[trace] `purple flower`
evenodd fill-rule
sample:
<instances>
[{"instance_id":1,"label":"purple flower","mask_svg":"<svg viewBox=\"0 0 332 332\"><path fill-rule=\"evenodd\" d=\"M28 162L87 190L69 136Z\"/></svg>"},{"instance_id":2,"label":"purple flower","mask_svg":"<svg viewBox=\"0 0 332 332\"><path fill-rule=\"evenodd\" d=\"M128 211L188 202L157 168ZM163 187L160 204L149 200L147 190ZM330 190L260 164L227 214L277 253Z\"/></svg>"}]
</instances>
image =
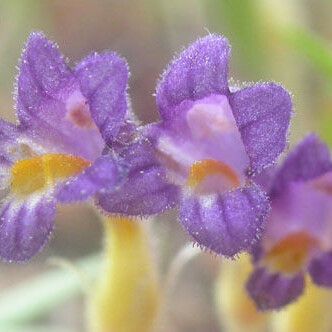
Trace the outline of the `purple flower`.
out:
<instances>
[{"instance_id":1,"label":"purple flower","mask_svg":"<svg viewBox=\"0 0 332 332\"><path fill-rule=\"evenodd\" d=\"M305 283L304 276L308 271L313 281L319 286L332 287L332 162L328 147L324 144L314 135L309 135L291 152L281 166L269 174L270 179L269 184L272 209L266 224L266 228L259 244L254 251L254 259L255 269L248 281L247 286L248 291L259 309L264 310L281 308L299 297L303 291Z\"/></svg>"},{"instance_id":2,"label":"purple flower","mask_svg":"<svg viewBox=\"0 0 332 332\"><path fill-rule=\"evenodd\" d=\"M40 33L33 33L29 38L20 63L16 95L16 107L19 123L16 125L0 121L0 181L2 196L0 211L0 258L6 261L26 261L40 251L46 244L53 230L57 203L86 200L93 196L102 201L112 192L117 191L116 197L120 199L122 187L126 182L126 173L132 174L134 170L140 174L148 170L158 171L159 167L152 152L151 144L131 121L131 115L128 111L127 92L128 70L126 62L113 52L89 55L71 70L55 44L49 41ZM164 201L150 209L145 209L147 197L141 194L141 206L134 211L140 214L158 212L170 205L161 189ZM132 156L139 146L141 156ZM127 210L126 201L127 197L124 197L123 209ZM156 181L162 182L161 170ZM163 187L167 192L169 184Z\"/></svg>"},{"instance_id":3,"label":"purple flower","mask_svg":"<svg viewBox=\"0 0 332 332\"><path fill-rule=\"evenodd\" d=\"M273 163L285 147L292 106L290 95L280 86L273 83L256 84L242 89L232 88L228 86L228 63L230 55L230 45L225 37L214 35L209 35L195 42L180 54L171 64L163 75L157 89L157 102L162 122L150 127L150 135L154 141L160 162L166 169L168 181L178 187L180 192L178 202L180 209L180 222L198 244L221 255L232 256L243 250L249 249L261 234L265 217L269 209L268 199L263 191L251 181L251 175L260 172L267 166Z\"/></svg>"}]
</instances>

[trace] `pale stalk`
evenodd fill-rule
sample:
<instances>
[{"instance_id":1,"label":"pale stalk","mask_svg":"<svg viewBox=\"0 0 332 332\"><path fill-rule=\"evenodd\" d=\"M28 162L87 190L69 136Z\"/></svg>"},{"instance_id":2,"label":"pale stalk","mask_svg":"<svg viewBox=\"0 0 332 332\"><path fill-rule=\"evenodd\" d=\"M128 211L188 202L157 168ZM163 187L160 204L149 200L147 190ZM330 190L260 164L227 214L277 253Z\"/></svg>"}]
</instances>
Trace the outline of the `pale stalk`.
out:
<instances>
[{"instance_id":1,"label":"pale stalk","mask_svg":"<svg viewBox=\"0 0 332 332\"><path fill-rule=\"evenodd\" d=\"M220 273L215 285L215 300L218 318L222 327L222 331L235 332L261 332L266 331L269 320L269 315L261 312L258 312L253 301L249 297L245 289L245 284L251 272L252 268L249 256L244 254L236 260L223 260L221 264Z\"/></svg>"},{"instance_id":2,"label":"pale stalk","mask_svg":"<svg viewBox=\"0 0 332 332\"><path fill-rule=\"evenodd\" d=\"M104 220L105 243L104 244L104 259L103 268L92 292L88 305L88 311L89 327L92 332L147 332L152 330L159 305L160 299L160 291L157 279L157 271L154 260L151 254L147 232L144 224L127 218L113 217Z\"/></svg>"},{"instance_id":3,"label":"pale stalk","mask_svg":"<svg viewBox=\"0 0 332 332\"><path fill-rule=\"evenodd\" d=\"M299 299L282 310L273 314L271 318L272 332L276 332L280 331L285 332L292 332L296 331L307 332L311 332L315 331L320 332L328 332L332 331L332 318L331 314L332 304L332 295L330 290L328 289L321 288L313 284L308 277L304 294Z\"/></svg>"},{"instance_id":4,"label":"pale stalk","mask_svg":"<svg viewBox=\"0 0 332 332\"><path fill-rule=\"evenodd\" d=\"M175 289L176 285L179 280L181 273L190 261L199 255L202 251L199 247L194 247L192 243L189 243L182 247L176 255L171 262L164 280L163 281L163 291L161 304L156 324L156 331L161 332L168 332L169 330L168 324L169 314L169 310L172 304L171 302L173 293Z\"/></svg>"}]
</instances>

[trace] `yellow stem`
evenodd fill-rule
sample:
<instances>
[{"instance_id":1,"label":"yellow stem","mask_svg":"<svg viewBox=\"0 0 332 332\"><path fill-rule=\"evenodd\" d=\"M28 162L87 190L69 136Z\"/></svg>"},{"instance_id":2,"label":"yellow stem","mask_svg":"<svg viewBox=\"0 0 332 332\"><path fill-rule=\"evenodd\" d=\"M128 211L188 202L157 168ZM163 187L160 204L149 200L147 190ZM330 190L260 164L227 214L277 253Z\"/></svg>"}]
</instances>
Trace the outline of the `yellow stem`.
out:
<instances>
[{"instance_id":1,"label":"yellow stem","mask_svg":"<svg viewBox=\"0 0 332 332\"><path fill-rule=\"evenodd\" d=\"M271 320L273 332L281 331L284 332L295 332L293 331L310 332L316 331L323 332L328 332L332 331L332 318L331 314L332 304L332 295L330 290L318 287L311 282L309 278L307 278L305 291L303 296L302 296L295 302L284 309L273 314Z\"/></svg>"},{"instance_id":2,"label":"yellow stem","mask_svg":"<svg viewBox=\"0 0 332 332\"><path fill-rule=\"evenodd\" d=\"M104 220L105 238L105 256L104 269L101 273L96 287L93 291L93 295L89 304L89 321L92 332L147 332L152 330L155 317L158 311L160 295L157 278L155 263L151 255L146 229L142 223L126 218L115 217Z\"/></svg>"},{"instance_id":3,"label":"yellow stem","mask_svg":"<svg viewBox=\"0 0 332 332\"><path fill-rule=\"evenodd\" d=\"M243 254L237 261L229 260L223 260L221 266L220 274L216 282L215 298L217 314L224 331L233 332L240 332L244 331L261 332L266 331L269 318L268 314L262 313L257 311L255 305L246 292L245 287L245 283L251 272L251 265L249 256Z\"/></svg>"}]
</instances>

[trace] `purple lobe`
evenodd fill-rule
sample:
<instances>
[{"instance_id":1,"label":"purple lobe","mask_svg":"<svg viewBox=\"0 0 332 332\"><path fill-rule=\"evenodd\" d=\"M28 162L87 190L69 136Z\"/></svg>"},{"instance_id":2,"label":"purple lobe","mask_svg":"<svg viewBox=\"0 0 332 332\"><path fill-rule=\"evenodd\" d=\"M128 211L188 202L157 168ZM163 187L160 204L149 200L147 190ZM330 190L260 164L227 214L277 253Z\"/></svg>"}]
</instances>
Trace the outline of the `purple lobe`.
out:
<instances>
[{"instance_id":1,"label":"purple lobe","mask_svg":"<svg viewBox=\"0 0 332 332\"><path fill-rule=\"evenodd\" d=\"M254 174L251 178L254 182L262 188L265 192L269 193L274 183L275 177L277 170L278 170L276 165L271 165L263 170L262 172Z\"/></svg>"},{"instance_id":2,"label":"purple lobe","mask_svg":"<svg viewBox=\"0 0 332 332\"><path fill-rule=\"evenodd\" d=\"M254 301L258 309L264 311L268 310L279 309L295 300L302 294L304 287L304 278L302 274L299 274L292 277L287 277L280 274L272 274L263 268L257 268L248 280L246 287L249 294Z\"/></svg>"},{"instance_id":3,"label":"purple lobe","mask_svg":"<svg viewBox=\"0 0 332 332\"><path fill-rule=\"evenodd\" d=\"M124 176L124 170L120 166L118 162L109 155L103 155L97 159L93 165L77 176L69 180L65 183L59 185L58 189L57 198L60 202L67 203L86 200L90 197L101 191L104 192L114 190L116 186L120 183Z\"/></svg>"},{"instance_id":4,"label":"purple lobe","mask_svg":"<svg viewBox=\"0 0 332 332\"><path fill-rule=\"evenodd\" d=\"M262 84L257 84L251 87L245 88L234 93L230 97L230 103L248 155L251 163L251 167L254 172L260 172L267 166L273 163L286 146L286 136L290 120L292 108L292 103L289 93L279 85L272 83L266 83Z\"/></svg>"},{"instance_id":5,"label":"purple lobe","mask_svg":"<svg viewBox=\"0 0 332 332\"><path fill-rule=\"evenodd\" d=\"M23 124L27 123L29 125L30 120L34 115L30 113L38 110L42 99L57 99L61 98L60 92L63 88L68 86L68 84L72 79L72 74L63 57L60 53L56 44L50 41L41 33L32 33L29 37L26 47L23 53L19 67L20 71L18 78L17 103L17 114L20 121Z\"/></svg>"},{"instance_id":6,"label":"purple lobe","mask_svg":"<svg viewBox=\"0 0 332 332\"><path fill-rule=\"evenodd\" d=\"M150 215L162 212L174 206L177 199L177 188L167 182L164 169L160 166L155 157L155 152L153 147L149 141L144 139L138 141L118 150L119 155L123 162L128 167L128 171L125 182L119 186L119 188L111 193L101 193L97 195L99 205L107 212L125 214L137 216L143 216Z\"/></svg>"},{"instance_id":7,"label":"purple lobe","mask_svg":"<svg viewBox=\"0 0 332 332\"><path fill-rule=\"evenodd\" d=\"M10 262L23 262L28 260L41 251L48 241L53 230L56 210L54 201L48 197L43 198L29 199L19 203L12 201L5 203L1 209L0 226L0 258L5 261Z\"/></svg>"},{"instance_id":8,"label":"purple lobe","mask_svg":"<svg viewBox=\"0 0 332 332\"><path fill-rule=\"evenodd\" d=\"M309 266L309 272L314 282L315 283L320 286L328 287L332 287L332 252L327 252L322 254L316 258L312 260Z\"/></svg>"},{"instance_id":9,"label":"purple lobe","mask_svg":"<svg viewBox=\"0 0 332 332\"><path fill-rule=\"evenodd\" d=\"M294 233L299 233L303 232L322 243L328 241L330 232L331 214L332 216L331 203L331 196L325 192L326 188L319 189L317 185L309 182L294 182L272 199L272 208L264 234L266 244L272 245ZM331 180L332 173L328 173Z\"/></svg>"},{"instance_id":10,"label":"purple lobe","mask_svg":"<svg viewBox=\"0 0 332 332\"><path fill-rule=\"evenodd\" d=\"M261 235L264 227L264 221L269 209L269 203L267 198L263 192L256 186L251 186L223 194L200 197L188 192L184 192L180 206L180 222L196 242L200 245L219 254L231 257L242 251L250 249L257 241Z\"/></svg>"},{"instance_id":11,"label":"purple lobe","mask_svg":"<svg viewBox=\"0 0 332 332\"><path fill-rule=\"evenodd\" d=\"M174 114L174 108L182 102L186 100L195 100L203 98L213 94L228 94L228 63L230 55L230 46L227 39L221 36L215 35L209 35L196 41L180 54L169 66L162 78L157 88L157 103L161 116L164 120L172 118Z\"/></svg>"},{"instance_id":12,"label":"purple lobe","mask_svg":"<svg viewBox=\"0 0 332 332\"><path fill-rule=\"evenodd\" d=\"M102 138L91 118L88 102L81 92L79 84L58 49L57 45L50 41L43 35L39 33L35 33L30 36L21 59L17 84L17 114L20 121L20 129L24 137L50 152L65 153L72 154L93 161L101 152L104 146Z\"/></svg>"},{"instance_id":13,"label":"purple lobe","mask_svg":"<svg viewBox=\"0 0 332 332\"><path fill-rule=\"evenodd\" d=\"M315 134L310 134L301 141L289 154L276 174L275 179L276 179L272 190L274 194L283 190L292 182L307 181L320 176L327 172L332 170L332 163L329 149Z\"/></svg>"},{"instance_id":14,"label":"purple lobe","mask_svg":"<svg viewBox=\"0 0 332 332\"><path fill-rule=\"evenodd\" d=\"M13 162L15 158L15 154L13 152L17 144L17 140L19 136L19 132L17 126L11 123L4 120L0 119L0 143L1 141L0 148L0 165L3 166L8 166Z\"/></svg>"},{"instance_id":15,"label":"purple lobe","mask_svg":"<svg viewBox=\"0 0 332 332\"><path fill-rule=\"evenodd\" d=\"M75 70L75 75L79 81L82 93L88 99L92 117L99 129L104 139L107 141L114 139L124 122L127 110L127 96L126 92L129 73L127 64L124 59L120 58L116 53L109 52L102 54L94 54L87 57L80 62Z\"/></svg>"}]
</instances>

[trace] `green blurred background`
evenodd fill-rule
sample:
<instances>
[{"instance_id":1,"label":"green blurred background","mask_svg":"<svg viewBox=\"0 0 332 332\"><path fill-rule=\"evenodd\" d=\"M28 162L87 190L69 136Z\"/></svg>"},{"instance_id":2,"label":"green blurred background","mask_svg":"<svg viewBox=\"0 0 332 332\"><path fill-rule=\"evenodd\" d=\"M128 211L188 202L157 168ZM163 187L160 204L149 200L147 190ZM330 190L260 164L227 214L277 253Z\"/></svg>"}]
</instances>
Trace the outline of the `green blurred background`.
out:
<instances>
[{"instance_id":1,"label":"green blurred background","mask_svg":"<svg viewBox=\"0 0 332 332\"><path fill-rule=\"evenodd\" d=\"M12 93L17 71L16 66L24 43L30 31L41 30L50 38L58 42L62 51L74 63L90 52L108 49L115 50L127 59L131 68L130 91L133 108L144 123L158 119L153 94L158 77L175 53L198 37L214 32L225 34L232 44L232 56L230 72L235 82L268 81L272 80L280 83L293 93L295 111L290 138L290 144L300 139L309 131L316 131L332 145L332 25L331 20L332 4L329 0L128 0L0 0L0 86L1 116L15 122ZM47 249L28 265L16 266L0 265L0 290L4 291L49 269L47 259L53 256L76 259L97 251L101 245L100 227L95 212L85 205L60 209L56 233ZM205 258L194 263L191 271L182 276L177 301L168 319L168 331L219 331L210 296L210 286L215 277L217 258ZM45 331L58 331L57 326L65 327L72 331L82 331L84 323L83 298L75 297L38 320L38 325L45 326ZM161 218L154 225L159 251L161 266L166 266L168 261L185 241L182 232L172 220L174 216L170 214Z\"/></svg>"}]
</instances>

